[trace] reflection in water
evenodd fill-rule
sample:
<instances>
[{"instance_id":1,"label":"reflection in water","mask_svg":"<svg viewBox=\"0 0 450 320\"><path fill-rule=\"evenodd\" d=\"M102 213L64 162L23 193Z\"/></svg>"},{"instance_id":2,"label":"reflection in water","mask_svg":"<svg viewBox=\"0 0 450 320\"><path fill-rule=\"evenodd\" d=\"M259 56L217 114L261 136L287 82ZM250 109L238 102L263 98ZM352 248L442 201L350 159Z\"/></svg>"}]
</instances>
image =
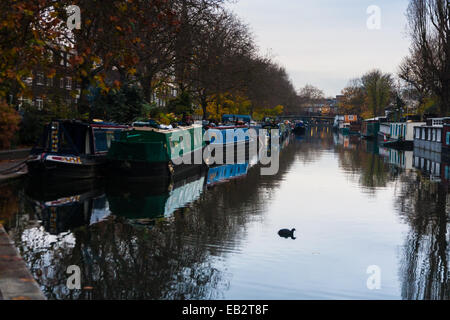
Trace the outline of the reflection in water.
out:
<instances>
[{"instance_id":1,"label":"reflection in water","mask_svg":"<svg viewBox=\"0 0 450 320\"><path fill-rule=\"evenodd\" d=\"M402 294L403 299L450 299L449 271L448 267L449 255L449 204L448 189L442 184L434 183L418 174L412 176L402 177L401 195L399 197L398 205L401 216L411 226L410 231L406 238L401 264Z\"/></svg>"},{"instance_id":2,"label":"reflection in water","mask_svg":"<svg viewBox=\"0 0 450 320\"><path fill-rule=\"evenodd\" d=\"M231 164L213 167L208 170L207 179L207 183L209 186L214 184L226 182L232 179L245 176L247 173L249 165L247 162L243 164Z\"/></svg>"},{"instance_id":3,"label":"reflection in water","mask_svg":"<svg viewBox=\"0 0 450 320\"><path fill-rule=\"evenodd\" d=\"M339 155L340 166L349 174L358 180L361 185L373 194L378 188L383 188L387 186L388 182L392 181L393 177L389 173L389 162L386 158L382 156L382 148L378 146L377 142L372 140L362 140L356 136L344 136L341 134L334 134L334 140L336 151Z\"/></svg>"},{"instance_id":4,"label":"reflection in water","mask_svg":"<svg viewBox=\"0 0 450 320\"><path fill-rule=\"evenodd\" d=\"M107 195L111 210L115 215L132 219L151 219L167 217L171 216L177 209L181 208L198 199L203 191L205 182L205 176L198 174L187 178L179 180L169 185L165 189L158 186L154 188L145 184L144 182L127 185L118 185L108 186L107 191Z\"/></svg>"},{"instance_id":5,"label":"reflection in water","mask_svg":"<svg viewBox=\"0 0 450 320\"><path fill-rule=\"evenodd\" d=\"M0 219L4 222L30 269L49 299L214 299L250 297L293 299L306 298L364 298L449 299L448 275L449 209L445 162L422 166L421 155L378 147L376 141L362 140L358 137L333 134L330 128L313 127L301 138L291 137L282 146L279 173L273 176L262 176L254 158L244 164L216 166L179 180L128 184L86 182L64 186L43 182L0 187ZM365 267L376 262L365 256L377 252L390 262L389 251L401 252L392 256L392 267L383 269L384 291L375 296L365 288ZM311 195L320 194L331 180L340 199L350 198L365 212L353 214L350 206L344 210L339 203L312 201ZM82 270L82 285L87 289L70 291L65 286L67 278L66 267L77 264ZM280 228L294 226L299 229L296 242L279 238L288 233L277 234ZM386 230L363 228L379 223L381 218L387 230L406 230L404 235L399 232L395 237ZM338 273L332 282L324 269L330 263ZM347 272L355 265L360 265L363 275ZM284 263L286 255L295 267L292 271ZM340 260L351 261L352 265L340 264ZM369 201L376 201L376 205L370 206ZM324 193L321 199L332 196ZM364 202L355 202L362 197Z\"/></svg>"}]
</instances>

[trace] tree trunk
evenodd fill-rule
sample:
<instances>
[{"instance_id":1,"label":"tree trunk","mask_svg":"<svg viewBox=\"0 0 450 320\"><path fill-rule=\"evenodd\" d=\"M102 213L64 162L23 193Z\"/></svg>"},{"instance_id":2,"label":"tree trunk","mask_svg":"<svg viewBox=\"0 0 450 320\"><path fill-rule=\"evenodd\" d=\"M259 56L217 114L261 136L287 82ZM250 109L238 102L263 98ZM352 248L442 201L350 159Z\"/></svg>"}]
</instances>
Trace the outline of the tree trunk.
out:
<instances>
[{"instance_id":1,"label":"tree trunk","mask_svg":"<svg viewBox=\"0 0 450 320\"><path fill-rule=\"evenodd\" d=\"M208 119L207 114L207 100L205 96L203 94L201 97L201 105L203 113L203 120L207 120Z\"/></svg>"},{"instance_id":2,"label":"tree trunk","mask_svg":"<svg viewBox=\"0 0 450 320\"><path fill-rule=\"evenodd\" d=\"M81 82L79 107L78 112L82 114L84 113L88 113L89 117L89 121L92 121L93 117L92 111L88 100L87 97L89 93L88 91L90 82L88 78L86 77L81 77Z\"/></svg>"},{"instance_id":3,"label":"tree trunk","mask_svg":"<svg viewBox=\"0 0 450 320\"><path fill-rule=\"evenodd\" d=\"M152 82L153 76L149 75L145 76L143 76L140 81L142 86L145 100L149 103L153 102L152 101L152 92L153 94Z\"/></svg>"}]
</instances>

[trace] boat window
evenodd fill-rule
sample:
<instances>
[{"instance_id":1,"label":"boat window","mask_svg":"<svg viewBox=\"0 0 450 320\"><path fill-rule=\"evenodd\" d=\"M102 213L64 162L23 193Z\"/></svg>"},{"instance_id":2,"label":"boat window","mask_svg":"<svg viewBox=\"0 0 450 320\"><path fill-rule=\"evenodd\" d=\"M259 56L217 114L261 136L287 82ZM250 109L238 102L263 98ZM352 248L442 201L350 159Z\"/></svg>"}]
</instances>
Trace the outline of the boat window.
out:
<instances>
[{"instance_id":1,"label":"boat window","mask_svg":"<svg viewBox=\"0 0 450 320\"><path fill-rule=\"evenodd\" d=\"M446 135L446 145L450 145L450 132L447 132Z\"/></svg>"},{"instance_id":2,"label":"boat window","mask_svg":"<svg viewBox=\"0 0 450 320\"><path fill-rule=\"evenodd\" d=\"M72 154L77 152L82 153L85 151L87 130L86 126L81 126L77 124L66 123L61 125L66 129L61 132L60 148L59 152L67 154Z\"/></svg>"},{"instance_id":3,"label":"boat window","mask_svg":"<svg viewBox=\"0 0 450 320\"><path fill-rule=\"evenodd\" d=\"M120 130L112 130L98 129L94 129L94 136L95 142L96 152L107 152L111 146L112 141L120 139Z\"/></svg>"},{"instance_id":4,"label":"boat window","mask_svg":"<svg viewBox=\"0 0 450 320\"><path fill-rule=\"evenodd\" d=\"M437 142L441 142L442 130L441 129L437 129Z\"/></svg>"}]
</instances>

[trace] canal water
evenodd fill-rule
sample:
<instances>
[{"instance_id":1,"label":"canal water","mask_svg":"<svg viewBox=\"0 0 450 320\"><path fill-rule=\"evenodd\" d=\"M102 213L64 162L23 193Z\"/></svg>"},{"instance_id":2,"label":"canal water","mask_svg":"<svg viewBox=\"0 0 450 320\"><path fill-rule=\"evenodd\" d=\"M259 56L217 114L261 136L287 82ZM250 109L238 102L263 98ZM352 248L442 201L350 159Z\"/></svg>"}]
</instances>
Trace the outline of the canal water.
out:
<instances>
[{"instance_id":1,"label":"canal water","mask_svg":"<svg viewBox=\"0 0 450 320\"><path fill-rule=\"evenodd\" d=\"M0 223L4 224L32 273L49 299L449 299L449 227L448 164L428 161L411 152L399 152L379 147L375 142L362 141L359 137L339 135L326 128L313 128L302 138L291 136L282 147L278 175L262 176L259 165L253 162L238 167L218 168L206 173L200 172L169 185L151 183L71 182L65 185L50 183L20 181L0 187ZM81 273L81 290L67 288L68 266L79 266ZM296 228L293 238L279 237L278 230Z\"/></svg>"}]
</instances>

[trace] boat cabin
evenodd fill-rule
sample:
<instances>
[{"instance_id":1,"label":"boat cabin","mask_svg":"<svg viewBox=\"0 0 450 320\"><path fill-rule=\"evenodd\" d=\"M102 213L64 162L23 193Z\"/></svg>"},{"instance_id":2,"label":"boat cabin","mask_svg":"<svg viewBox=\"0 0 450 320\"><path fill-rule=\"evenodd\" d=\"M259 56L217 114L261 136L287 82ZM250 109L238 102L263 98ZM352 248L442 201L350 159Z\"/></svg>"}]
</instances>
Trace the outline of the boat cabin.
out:
<instances>
[{"instance_id":1,"label":"boat cabin","mask_svg":"<svg viewBox=\"0 0 450 320\"><path fill-rule=\"evenodd\" d=\"M102 155L106 154L113 140L118 139L122 131L128 128L128 126L115 125L111 123L99 122L90 124L74 120L56 120L45 126L43 134L38 142L32 151L32 154L41 153L78 156L83 155Z\"/></svg>"},{"instance_id":2,"label":"boat cabin","mask_svg":"<svg viewBox=\"0 0 450 320\"><path fill-rule=\"evenodd\" d=\"M44 175L61 179L69 178L72 179L88 179L100 176L106 160L106 155L114 140L119 138L121 132L129 128L128 127L99 121L90 124L74 120L56 120L45 126L42 136L39 141L32 150L27 162L28 170L31 175Z\"/></svg>"}]
</instances>

